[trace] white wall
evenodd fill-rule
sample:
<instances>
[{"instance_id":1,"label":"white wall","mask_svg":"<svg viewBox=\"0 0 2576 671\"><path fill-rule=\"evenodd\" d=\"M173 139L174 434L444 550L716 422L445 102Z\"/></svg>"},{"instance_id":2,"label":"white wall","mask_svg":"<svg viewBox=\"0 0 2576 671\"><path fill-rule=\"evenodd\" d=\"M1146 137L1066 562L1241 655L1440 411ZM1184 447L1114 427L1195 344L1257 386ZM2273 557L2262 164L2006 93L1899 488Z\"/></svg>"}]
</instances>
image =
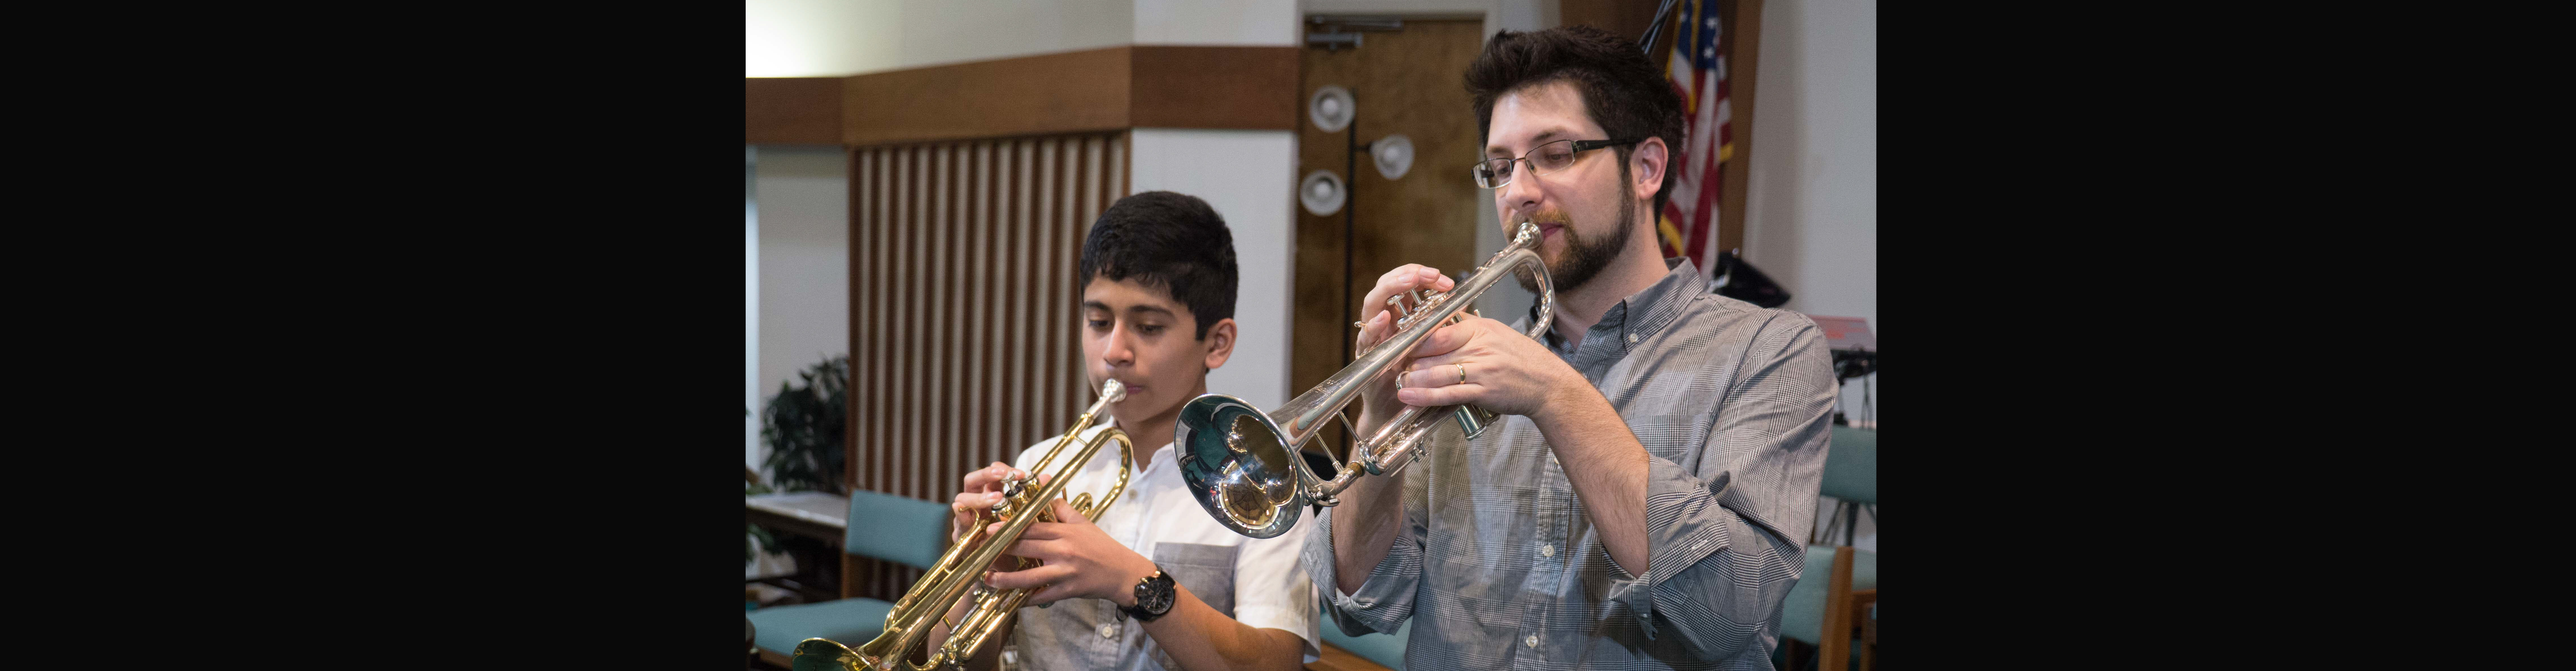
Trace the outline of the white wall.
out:
<instances>
[{"instance_id":1,"label":"white wall","mask_svg":"<svg viewBox=\"0 0 2576 671\"><path fill-rule=\"evenodd\" d=\"M1298 8L1291 0L882 0L875 2L815 0L747 0L746 5L746 77L840 76L918 67L1135 44L1244 45L1290 45L1298 43Z\"/></svg>"},{"instance_id":2,"label":"white wall","mask_svg":"<svg viewBox=\"0 0 2576 671\"><path fill-rule=\"evenodd\" d=\"M877 0L869 3L840 0L746 0L746 77L840 76L935 65L1107 47L1136 42L1137 24L1137 0L1062 0L1040 1L970 0Z\"/></svg>"},{"instance_id":3,"label":"white wall","mask_svg":"<svg viewBox=\"0 0 2576 671\"><path fill-rule=\"evenodd\" d=\"M1262 408L1276 408L1290 398L1289 365L1294 246L1293 222L1296 140L1294 131L1267 131L1139 128L1132 134L1133 191L1169 190L1205 199L1225 220L1233 236L1239 272L1236 318L1241 336L1228 364L1209 374L1208 390L1238 396Z\"/></svg>"},{"instance_id":4,"label":"white wall","mask_svg":"<svg viewBox=\"0 0 2576 671\"><path fill-rule=\"evenodd\" d=\"M849 341L847 167L844 150L839 147L768 146L759 148L755 187L758 215L758 392L762 401L776 394L783 381L799 380L797 372L828 357L847 355Z\"/></svg>"},{"instance_id":5,"label":"white wall","mask_svg":"<svg viewBox=\"0 0 2576 671\"><path fill-rule=\"evenodd\" d=\"M1133 41L1137 44L1219 45L1263 45L1286 46L1299 43L1299 17L1296 4L1285 0L1134 0L1134 20Z\"/></svg>"},{"instance_id":6,"label":"white wall","mask_svg":"<svg viewBox=\"0 0 2576 671\"><path fill-rule=\"evenodd\" d=\"M1876 3L1866 0L1769 0L1764 7L1757 102L1748 189L1746 260L1787 287L1794 297L1784 308L1812 315L1866 317L1873 332L1883 331L1876 317L1876 187ZM1854 379L1843 391L1845 411L1857 420L1861 406L1861 380ZM1875 552L1875 524L1863 515L1856 546Z\"/></svg>"}]
</instances>

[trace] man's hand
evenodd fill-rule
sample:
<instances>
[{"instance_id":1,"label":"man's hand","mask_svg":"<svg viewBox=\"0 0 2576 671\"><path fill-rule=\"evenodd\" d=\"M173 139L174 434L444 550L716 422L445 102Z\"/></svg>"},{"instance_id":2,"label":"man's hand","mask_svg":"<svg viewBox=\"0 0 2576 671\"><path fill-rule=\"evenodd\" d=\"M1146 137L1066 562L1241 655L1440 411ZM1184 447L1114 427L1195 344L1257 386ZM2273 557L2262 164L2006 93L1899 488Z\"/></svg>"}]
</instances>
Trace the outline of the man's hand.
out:
<instances>
[{"instance_id":1,"label":"man's hand","mask_svg":"<svg viewBox=\"0 0 2576 671\"><path fill-rule=\"evenodd\" d=\"M1388 298L1420 289L1442 292L1455 290L1455 281L1441 274L1438 269L1416 264L1407 264L1383 274L1361 304L1361 320L1364 324L1357 337L1355 352L1363 351L1393 335L1395 314L1386 305ZM1363 427L1372 429L1401 409L1396 395L1395 375L1378 375L1366 381L1367 389L1362 395ZM1407 300L1407 309L1419 307Z\"/></svg>"},{"instance_id":2,"label":"man's hand","mask_svg":"<svg viewBox=\"0 0 2576 671\"><path fill-rule=\"evenodd\" d=\"M1490 318L1468 317L1463 322L1436 329L1423 340L1397 380L1400 387L1395 400L1411 406L1432 407L1468 403L1502 414L1540 418L1555 404L1553 395L1572 390L1591 391L1590 382L1537 341L1501 322Z\"/></svg>"},{"instance_id":3,"label":"man's hand","mask_svg":"<svg viewBox=\"0 0 2576 671\"><path fill-rule=\"evenodd\" d=\"M1050 502L1056 522L1034 522L1006 553L1038 560L1044 564L1027 570L988 573L985 582L998 589L1046 586L1030 596L1025 605L1041 605L1068 598L1103 598L1123 606L1134 606L1133 586L1157 570L1152 562L1110 537L1061 498ZM988 533L1000 531L1000 523L988 527Z\"/></svg>"}]
</instances>

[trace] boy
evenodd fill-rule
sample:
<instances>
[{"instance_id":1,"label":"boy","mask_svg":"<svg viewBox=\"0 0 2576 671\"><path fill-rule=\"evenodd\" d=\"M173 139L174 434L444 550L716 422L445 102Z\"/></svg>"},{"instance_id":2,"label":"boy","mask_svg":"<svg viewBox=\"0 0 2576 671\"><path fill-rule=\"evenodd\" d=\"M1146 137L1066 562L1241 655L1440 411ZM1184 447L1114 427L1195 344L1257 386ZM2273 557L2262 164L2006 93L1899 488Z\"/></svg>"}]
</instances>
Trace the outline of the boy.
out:
<instances>
[{"instance_id":1,"label":"boy","mask_svg":"<svg viewBox=\"0 0 2576 671\"><path fill-rule=\"evenodd\" d=\"M1088 233L1080 259L1082 342L1090 388L1119 379L1128 395L1109 409L1110 418L1077 438L1076 446L1113 424L1128 433L1137 451L1127 487L1099 520L1086 520L1061 499L1051 504L1058 522L1033 524L1008 553L1044 562L1036 568L987 574L987 583L998 589L1041 586L1005 626L1023 669L1295 669L1318 655L1317 609L1306 574L1297 563L1308 525L1270 539L1250 539L1221 526L1195 502L1179 475L1170 444L1180 406L1206 391L1205 377L1229 358L1238 328L1231 318L1238 280L1230 233L1219 215L1199 198L1168 192L1146 192L1123 198L1106 210ZM1000 463L966 474L954 504L956 533L999 499L999 481L1024 476L1054 441L1050 438L1023 451L1014 465ZM1107 492L1118 468L1115 445L1106 445L1075 474L1066 492ZM991 668L998 645L987 644L970 666ZM935 626L927 644L937 647L949 632Z\"/></svg>"}]
</instances>

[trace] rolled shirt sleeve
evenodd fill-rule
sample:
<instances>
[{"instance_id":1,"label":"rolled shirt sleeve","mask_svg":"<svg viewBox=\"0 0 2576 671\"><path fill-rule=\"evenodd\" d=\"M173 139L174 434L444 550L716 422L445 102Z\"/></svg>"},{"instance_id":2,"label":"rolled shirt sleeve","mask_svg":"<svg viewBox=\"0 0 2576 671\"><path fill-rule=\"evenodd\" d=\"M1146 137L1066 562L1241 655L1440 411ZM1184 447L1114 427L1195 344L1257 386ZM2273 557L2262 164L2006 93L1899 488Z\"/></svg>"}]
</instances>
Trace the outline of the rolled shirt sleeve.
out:
<instances>
[{"instance_id":1,"label":"rolled shirt sleeve","mask_svg":"<svg viewBox=\"0 0 2576 671\"><path fill-rule=\"evenodd\" d=\"M1353 595L1340 592L1331 530L1337 508L1326 507L1316 517L1316 523L1305 543L1303 558L1317 594L1330 606L1324 609L1346 635L1357 636L1372 633L1395 633L1411 615L1423 568L1425 528L1424 473L1428 471L1429 450L1424 450L1420 459L1399 475L1404 478L1404 519L1387 555L1370 573Z\"/></svg>"},{"instance_id":2,"label":"rolled shirt sleeve","mask_svg":"<svg viewBox=\"0 0 2576 671\"><path fill-rule=\"evenodd\" d=\"M1634 577L1613 561L1610 599L1632 614L1649 639L1675 635L1693 655L1707 660L1733 656L1753 645L1800 576L1805 545L1787 539L1812 525L1816 492L1830 435L1830 412L1837 387L1813 321L1784 312L1763 330L1749 353L1743 380L1716 411L1697 474L1661 456L1650 456L1646 497L1649 556L1647 575Z\"/></svg>"}]
</instances>

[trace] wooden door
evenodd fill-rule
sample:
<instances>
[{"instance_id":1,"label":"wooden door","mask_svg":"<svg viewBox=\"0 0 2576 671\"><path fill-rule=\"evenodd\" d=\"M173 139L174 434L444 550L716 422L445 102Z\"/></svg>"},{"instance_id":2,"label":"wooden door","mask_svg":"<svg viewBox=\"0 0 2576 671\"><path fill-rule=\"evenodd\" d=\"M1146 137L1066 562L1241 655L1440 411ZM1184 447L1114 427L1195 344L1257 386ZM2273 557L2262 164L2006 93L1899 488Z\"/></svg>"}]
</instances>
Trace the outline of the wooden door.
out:
<instances>
[{"instance_id":1,"label":"wooden door","mask_svg":"<svg viewBox=\"0 0 2576 671\"><path fill-rule=\"evenodd\" d=\"M1481 20L1407 20L1399 30L1366 32L1361 47L1331 50L1315 45L1302 50L1300 75L1299 178L1317 169L1333 172L1350 185L1346 204L1350 240L1345 245L1345 211L1321 217L1298 207L1292 346L1292 393L1302 393L1347 365L1359 303L1383 273L1408 262L1431 265L1452 276L1475 265L1479 198L1485 197L1470 175L1480 144L1463 72L1482 48ZM1351 127L1335 132L1323 132L1312 122L1304 102L1326 85L1338 85L1352 91L1356 113ZM1382 176L1365 153L1353 157L1348 146L1368 144L1393 134L1409 137L1415 158L1411 169L1395 180ZM1337 426L1309 446L1348 445Z\"/></svg>"}]
</instances>

